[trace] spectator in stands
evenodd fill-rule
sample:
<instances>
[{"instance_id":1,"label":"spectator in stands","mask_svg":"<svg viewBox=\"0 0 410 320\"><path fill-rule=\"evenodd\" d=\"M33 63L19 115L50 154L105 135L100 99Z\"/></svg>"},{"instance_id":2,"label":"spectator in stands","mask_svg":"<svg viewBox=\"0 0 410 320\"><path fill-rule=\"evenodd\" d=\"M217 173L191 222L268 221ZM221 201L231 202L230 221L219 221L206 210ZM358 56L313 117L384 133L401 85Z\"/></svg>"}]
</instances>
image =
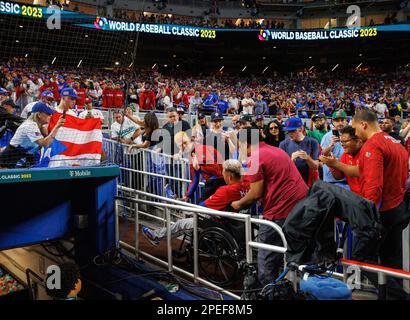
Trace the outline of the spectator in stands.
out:
<instances>
[{"instance_id":1,"label":"spectator in stands","mask_svg":"<svg viewBox=\"0 0 410 320\"><path fill-rule=\"evenodd\" d=\"M104 121L104 116L100 110L96 109L93 108L92 98L86 98L85 101L85 110L83 111L79 114L79 118L84 119L97 118L101 119L102 124Z\"/></svg>"},{"instance_id":2,"label":"spectator in stands","mask_svg":"<svg viewBox=\"0 0 410 320\"><path fill-rule=\"evenodd\" d=\"M222 92L219 96L217 107L217 111L218 111L223 114L225 114L227 112L228 108L228 103L225 99L225 96Z\"/></svg>"},{"instance_id":3,"label":"spectator in stands","mask_svg":"<svg viewBox=\"0 0 410 320\"><path fill-rule=\"evenodd\" d=\"M238 133L240 129L240 123L239 121L241 116L237 114L233 116L231 121L232 127L232 129L236 132L234 133Z\"/></svg>"},{"instance_id":4,"label":"spectator in stands","mask_svg":"<svg viewBox=\"0 0 410 320\"><path fill-rule=\"evenodd\" d=\"M66 122L62 115L48 135L44 128L50 122L51 116L55 111L42 102L38 102L33 107L31 116L19 126L10 142L10 144L0 155L0 168L14 168L19 161L25 158L25 166L30 166L34 164L34 156L38 151L39 147L48 147L54 139L60 127Z\"/></svg>"},{"instance_id":5,"label":"spectator in stands","mask_svg":"<svg viewBox=\"0 0 410 320\"><path fill-rule=\"evenodd\" d=\"M254 103L254 114L256 115L261 114L259 115L263 115L267 113L267 106L266 101L263 100L263 96L260 94L258 94L257 99Z\"/></svg>"},{"instance_id":6,"label":"spectator in stands","mask_svg":"<svg viewBox=\"0 0 410 320\"><path fill-rule=\"evenodd\" d=\"M77 117L77 114L73 109L76 104L76 103L79 98L76 94L74 90L74 89L68 87L68 88L63 89L59 92L61 97L60 102L56 109L57 113L62 113Z\"/></svg>"},{"instance_id":7,"label":"spectator in stands","mask_svg":"<svg viewBox=\"0 0 410 320\"><path fill-rule=\"evenodd\" d=\"M178 115L176 109L172 107L166 110L167 118L168 122L164 124L162 128L164 130L164 135L167 134L167 137L164 136L163 147L163 151L164 153L173 155L179 151L175 149L174 139L176 134L181 131L185 132L190 129L190 125L186 121L184 122L179 121Z\"/></svg>"},{"instance_id":8,"label":"spectator in stands","mask_svg":"<svg viewBox=\"0 0 410 320\"><path fill-rule=\"evenodd\" d=\"M287 131L289 139L286 139L280 143L279 147L287 153L295 164L307 186L310 187L314 184L312 183L319 178L318 173L319 162L318 161L320 152L319 151L319 144L314 138L306 137L303 133L303 123L301 119L297 117L293 117L286 120L284 130Z\"/></svg>"},{"instance_id":9,"label":"spectator in stands","mask_svg":"<svg viewBox=\"0 0 410 320\"><path fill-rule=\"evenodd\" d=\"M264 133L264 142L269 145L276 147L279 147L280 143L284 140L285 140L285 132L284 132L282 124L278 121L274 120L269 122L265 128Z\"/></svg>"},{"instance_id":10,"label":"spectator in stands","mask_svg":"<svg viewBox=\"0 0 410 320\"><path fill-rule=\"evenodd\" d=\"M54 96L52 92L48 90L44 91L40 94L40 99L37 101L30 103L26 105L21 113L21 117L25 119L26 119L30 116L33 106L38 102L42 102L46 104L50 107L51 107L51 104L54 100Z\"/></svg>"},{"instance_id":11,"label":"spectator in stands","mask_svg":"<svg viewBox=\"0 0 410 320\"><path fill-rule=\"evenodd\" d=\"M253 118L252 115L248 114L245 114L241 116L238 121L240 125L240 129L249 128L247 127L252 127L253 122Z\"/></svg>"},{"instance_id":12,"label":"spectator in stands","mask_svg":"<svg viewBox=\"0 0 410 320\"><path fill-rule=\"evenodd\" d=\"M86 89L81 87L80 84L79 80L78 79L74 81L73 87L76 93L76 94L79 98L78 100L77 98L76 105L77 109L83 109L83 108L85 104L85 100L87 95L87 91Z\"/></svg>"},{"instance_id":13,"label":"spectator in stands","mask_svg":"<svg viewBox=\"0 0 410 320\"><path fill-rule=\"evenodd\" d=\"M0 87L0 106L2 106L2 103L7 100L8 100L10 95L8 91L5 89Z\"/></svg>"},{"instance_id":14,"label":"spectator in stands","mask_svg":"<svg viewBox=\"0 0 410 320\"><path fill-rule=\"evenodd\" d=\"M385 132L395 139L399 141L403 145L405 145L405 142L403 138L398 134L394 131L394 129L395 119L391 117L387 117L382 120L380 124L380 127L383 132Z\"/></svg>"},{"instance_id":15,"label":"spectator in stands","mask_svg":"<svg viewBox=\"0 0 410 320\"><path fill-rule=\"evenodd\" d=\"M49 77L44 77L43 80L43 84L39 89L40 96L44 91L50 91L52 92L55 99L57 100L61 99L60 98L58 87L56 83L52 81L51 81Z\"/></svg>"},{"instance_id":16,"label":"spectator in stands","mask_svg":"<svg viewBox=\"0 0 410 320\"><path fill-rule=\"evenodd\" d=\"M69 87L69 86L65 80L65 77L63 75L59 75L55 78L57 79L57 83L58 91L62 91L61 90Z\"/></svg>"},{"instance_id":17,"label":"spectator in stands","mask_svg":"<svg viewBox=\"0 0 410 320\"><path fill-rule=\"evenodd\" d=\"M124 92L119 83L117 83L114 88L114 107L117 108L123 108L124 106L125 97Z\"/></svg>"},{"instance_id":18,"label":"spectator in stands","mask_svg":"<svg viewBox=\"0 0 410 320\"><path fill-rule=\"evenodd\" d=\"M109 82L108 82L106 86L102 91L102 107L105 108L114 108L114 102L115 90L111 81Z\"/></svg>"},{"instance_id":19,"label":"spectator in stands","mask_svg":"<svg viewBox=\"0 0 410 320\"><path fill-rule=\"evenodd\" d=\"M111 139L117 140L121 143L126 144L141 144L142 140L141 139L141 130L140 126L133 121L129 120L129 116L125 118L122 111L116 110L113 115L115 122L112 123L111 128Z\"/></svg>"},{"instance_id":20,"label":"spectator in stands","mask_svg":"<svg viewBox=\"0 0 410 320\"><path fill-rule=\"evenodd\" d=\"M236 147L232 139L232 133L226 132L223 128L223 123L224 119L223 115L219 112L213 112L211 115L211 128L209 134L206 138L206 143L214 147L222 156L226 160L231 159L231 153L233 156L236 152Z\"/></svg>"},{"instance_id":21,"label":"spectator in stands","mask_svg":"<svg viewBox=\"0 0 410 320\"><path fill-rule=\"evenodd\" d=\"M353 118L352 125L357 135L364 143L359 157L360 195L371 201L379 208L381 221L386 233L380 249L380 258L382 266L398 269L402 269L402 231L410 223L410 213L405 201L405 197L408 191L409 163L408 153L396 140L380 130L376 114L369 110L360 110ZM387 284L387 293L395 298L408 299L409 295L404 292L401 283L390 277ZM377 283L377 276L372 274L371 279L373 283Z\"/></svg>"},{"instance_id":22,"label":"spectator in stands","mask_svg":"<svg viewBox=\"0 0 410 320\"><path fill-rule=\"evenodd\" d=\"M146 113L143 120L139 119L138 117L134 117L130 108L127 108L126 115L128 118L138 125L143 127L144 131L142 135L140 144L134 144L130 146L129 151L135 148L137 149L142 148L152 148L162 141L162 137L156 137L155 134L159 128L159 124L158 119L154 112L150 112ZM135 132L131 138L134 141L136 137L136 133Z\"/></svg>"},{"instance_id":23,"label":"spectator in stands","mask_svg":"<svg viewBox=\"0 0 410 320\"><path fill-rule=\"evenodd\" d=\"M194 96L190 97L189 102L189 106L190 104L191 111L195 111L199 110L202 106L202 102L203 103L201 96L200 98L200 92L196 90Z\"/></svg>"},{"instance_id":24,"label":"spectator in stands","mask_svg":"<svg viewBox=\"0 0 410 320\"><path fill-rule=\"evenodd\" d=\"M360 195L360 182L359 177L355 176L356 171L352 171L351 166L358 167L359 165L360 151L363 144L362 140L358 138L355 134L355 130L350 126L346 126L340 130L340 142L343 148L344 152L341 157L339 161L331 152L329 156L321 156L320 158L321 162L327 165L330 169L334 178L340 180L345 177L351 191L355 193Z\"/></svg>"},{"instance_id":25,"label":"spectator in stands","mask_svg":"<svg viewBox=\"0 0 410 320\"><path fill-rule=\"evenodd\" d=\"M189 122L185 120L184 119L185 111L184 107L180 106L177 109L178 118L178 122L182 122L182 126L186 128L189 128L190 126Z\"/></svg>"},{"instance_id":26,"label":"spectator in stands","mask_svg":"<svg viewBox=\"0 0 410 320\"><path fill-rule=\"evenodd\" d=\"M332 116L332 122L334 129L325 134L322 139L320 146L321 146L323 155L328 156L331 152L339 161L343 153L343 149L340 143L340 135L339 131L348 125L346 112L344 110L340 110L334 112ZM333 183L346 188L347 186L345 179L341 180L338 180L334 178L329 168L325 164L323 167L323 181L330 183Z\"/></svg>"},{"instance_id":27,"label":"spectator in stands","mask_svg":"<svg viewBox=\"0 0 410 320\"><path fill-rule=\"evenodd\" d=\"M239 132L239 140L240 144L245 144L250 161L251 166L248 170L250 185L250 190L244 197L237 201L234 201L231 205L234 210L238 211L242 208L251 204L257 200L263 198L263 218L282 226L286 218L295 205L301 200L306 197L308 189L296 167L285 152L281 149L272 147L261 141L259 131L251 128L243 129ZM283 262L283 255L260 249L258 252L258 275L260 283L264 285L272 282L277 276L279 269ZM278 233L271 227L260 225L258 234L260 243L276 245L283 245Z\"/></svg>"},{"instance_id":28,"label":"spectator in stands","mask_svg":"<svg viewBox=\"0 0 410 320\"><path fill-rule=\"evenodd\" d=\"M193 142L202 144L206 142L205 140L209 129L208 121L204 113L199 113L198 116L198 122L192 129L192 140Z\"/></svg>"},{"instance_id":29,"label":"spectator in stands","mask_svg":"<svg viewBox=\"0 0 410 320\"><path fill-rule=\"evenodd\" d=\"M240 102L237 96L236 92L233 92L231 96L228 99L228 109L227 113L230 114L237 114L239 110L239 102Z\"/></svg>"},{"instance_id":30,"label":"spectator in stands","mask_svg":"<svg viewBox=\"0 0 410 320\"><path fill-rule=\"evenodd\" d=\"M165 110L166 110L171 107L173 107L170 91L170 89L168 88L165 89L165 94L163 100L164 111Z\"/></svg>"},{"instance_id":31,"label":"spectator in stands","mask_svg":"<svg viewBox=\"0 0 410 320\"><path fill-rule=\"evenodd\" d=\"M318 113L320 114L313 115L311 119L311 129L307 131L308 138L309 137L310 137L314 139L320 144L324 135L328 133L326 116L322 113ZM313 128L313 124L315 128L314 130Z\"/></svg>"},{"instance_id":32,"label":"spectator in stands","mask_svg":"<svg viewBox=\"0 0 410 320\"><path fill-rule=\"evenodd\" d=\"M207 96L203 102L203 106L202 106L204 110L213 111L215 111L217 107L218 103L218 95L215 89L211 88L213 87L211 86L208 87L209 92L208 92Z\"/></svg>"},{"instance_id":33,"label":"spectator in stands","mask_svg":"<svg viewBox=\"0 0 410 320\"><path fill-rule=\"evenodd\" d=\"M378 117L379 118L383 119L387 116L389 116L389 112L386 104L385 103L385 99L383 98L379 98L379 102L373 108L376 113Z\"/></svg>"},{"instance_id":34,"label":"spectator in stands","mask_svg":"<svg viewBox=\"0 0 410 320\"><path fill-rule=\"evenodd\" d=\"M88 94L92 100L95 107L102 96L102 90L98 82L90 82L90 88L88 92Z\"/></svg>"},{"instance_id":35,"label":"spectator in stands","mask_svg":"<svg viewBox=\"0 0 410 320\"><path fill-rule=\"evenodd\" d=\"M253 109L255 105L255 104L254 100L250 97L250 93L248 92L247 91L244 95L244 97L241 102L243 111L242 110L243 114L253 114Z\"/></svg>"},{"instance_id":36,"label":"spectator in stands","mask_svg":"<svg viewBox=\"0 0 410 320\"><path fill-rule=\"evenodd\" d=\"M264 117L262 114L257 114L255 117L255 123L257 127L261 130L262 134L262 136L265 128Z\"/></svg>"},{"instance_id":37,"label":"spectator in stands","mask_svg":"<svg viewBox=\"0 0 410 320\"><path fill-rule=\"evenodd\" d=\"M156 96L149 83L146 83L143 89L140 94L139 101L139 106L141 110L155 110L156 106Z\"/></svg>"},{"instance_id":38,"label":"spectator in stands","mask_svg":"<svg viewBox=\"0 0 410 320\"><path fill-rule=\"evenodd\" d=\"M242 180L243 173L242 164L236 160L226 160L223 164L223 169L222 174L226 185L219 187L210 197L199 203L199 205L215 210L226 211L232 211L230 204L234 201L241 199L249 190L249 183ZM149 242L154 245L158 245L162 239L166 238L167 232L167 228L162 228L158 230L153 230L144 226L142 228L143 235L149 240ZM193 218L187 218L185 219L181 219L171 226L171 234L172 238L177 237L183 233L193 229Z\"/></svg>"}]
</instances>

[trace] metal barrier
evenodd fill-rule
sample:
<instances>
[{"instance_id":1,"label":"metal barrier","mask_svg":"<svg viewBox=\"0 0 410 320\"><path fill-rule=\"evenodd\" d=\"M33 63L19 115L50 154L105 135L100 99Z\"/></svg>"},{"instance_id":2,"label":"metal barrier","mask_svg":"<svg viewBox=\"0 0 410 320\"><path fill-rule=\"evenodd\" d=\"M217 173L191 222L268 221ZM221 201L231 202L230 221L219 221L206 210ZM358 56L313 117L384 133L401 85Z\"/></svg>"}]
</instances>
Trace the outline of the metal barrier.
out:
<instances>
[{"instance_id":1,"label":"metal barrier","mask_svg":"<svg viewBox=\"0 0 410 320\"><path fill-rule=\"evenodd\" d=\"M198 226L197 219L199 214L212 215L217 215L221 217L244 222L245 226L245 255L247 263L252 263L252 248L262 249L283 254L286 252L287 244L285 237L280 227L274 223L270 221L252 218L248 215L239 213L234 214L205 208L195 205L155 195L125 187L119 186L119 190L127 191L134 194L135 198L125 197L119 197L118 200L124 200L134 202L135 218L135 247L123 242L118 238L120 245L127 249L133 250L137 256L141 255L168 268L168 272L176 271L190 277L196 281L237 299L240 299L240 297L204 279L199 276L198 257ZM166 214L165 220L167 231L167 261L161 260L139 249L139 231L140 215L147 215L138 209L138 204L143 204L163 208ZM193 217L193 239L194 261L194 274L173 265L171 238L171 209L181 211ZM280 236L283 242L283 247L260 243L252 241L252 231L251 224L262 224L272 227ZM150 197L163 202L143 200L139 198L142 197ZM118 212L117 210L117 230L119 229ZM286 266L286 259L284 255L284 266Z\"/></svg>"}]
</instances>

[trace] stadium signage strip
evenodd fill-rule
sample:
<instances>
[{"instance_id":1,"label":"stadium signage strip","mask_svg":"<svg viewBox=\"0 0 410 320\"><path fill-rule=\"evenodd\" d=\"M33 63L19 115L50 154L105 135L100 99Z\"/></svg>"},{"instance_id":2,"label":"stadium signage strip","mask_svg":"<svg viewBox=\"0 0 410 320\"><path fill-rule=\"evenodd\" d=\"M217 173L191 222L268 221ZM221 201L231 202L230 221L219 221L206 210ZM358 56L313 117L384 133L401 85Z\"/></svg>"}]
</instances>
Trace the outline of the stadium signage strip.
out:
<instances>
[{"instance_id":1,"label":"stadium signage strip","mask_svg":"<svg viewBox=\"0 0 410 320\"><path fill-rule=\"evenodd\" d=\"M118 176L120 172L118 166L110 166L106 167L98 167L76 168L59 168L53 169L49 168L45 169L36 169L22 170L24 169L2 171L0 174L0 184L9 183L34 182L35 181L60 180L103 177L114 177Z\"/></svg>"}]
</instances>

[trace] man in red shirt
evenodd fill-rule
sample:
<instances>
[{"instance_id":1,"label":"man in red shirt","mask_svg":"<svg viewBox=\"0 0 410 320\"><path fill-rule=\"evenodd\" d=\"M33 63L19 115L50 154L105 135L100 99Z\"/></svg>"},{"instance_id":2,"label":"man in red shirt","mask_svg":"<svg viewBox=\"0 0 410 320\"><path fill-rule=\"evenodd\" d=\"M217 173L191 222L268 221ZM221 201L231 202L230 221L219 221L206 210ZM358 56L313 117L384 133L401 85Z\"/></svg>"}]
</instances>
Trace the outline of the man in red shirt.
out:
<instances>
[{"instance_id":1,"label":"man in red shirt","mask_svg":"<svg viewBox=\"0 0 410 320\"><path fill-rule=\"evenodd\" d=\"M350 190L356 194L360 195L360 181L358 176L352 176L352 174L356 174L359 163L360 152L363 142L355 134L355 130L350 126L340 129L340 142L344 151L339 161L331 152L330 156L321 156L320 161L328 166L334 178L338 180L345 178L350 188Z\"/></svg>"},{"instance_id":2,"label":"man in red shirt","mask_svg":"<svg viewBox=\"0 0 410 320\"><path fill-rule=\"evenodd\" d=\"M227 185L221 187L212 195L207 199L199 204L200 205L211 209L224 211L222 210L232 211L230 207L230 203L243 197L249 190L249 182L242 181L242 164L236 160L226 160L223 164L223 177ZM173 238L178 236L182 233L193 229L193 217L179 220L171 226L171 234ZM142 227L143 235L154 245L158 245L161 239L165 238L167 233L167 228L162 228L158 230L153 230L147 227Z\"/></svg>"},{"instance_id":3,"label":"man in red shirt","mask_svg":"<svg viewBox=\"0 0 410 320\"><path fill-rule=\"evenodd\" d=\"M43 84L39 89L39 97L44 91L48 91L47 90L52 92L55 100L60 100L60 96L57 84L55 82L51 82L49 77L46 78L43 78Z\"/></svg>"},{"instance_id":4,"label":"man in red shirt","mask_svg":"<svg viewBox=\"0 0 410 320\"><path fill-rule=\"evenodd\" d=\"M151 89L149 84L145 84L144 92L143 90L141 93L139 99L139 103L140 109L145 110L155 110L156 108L156 96L154 92Z\"/></svg>"},{"instance_id":5,"label":"man in red shirt","mask_svg":"<svg viewBox=\"0 0 410 320\"><path fill-rule=\"evenodd\" d=\"M81 88L78 80L77 79L74 83L74 89L76 93L79 98L76 103L77 109L83 109L84 105L85 105L85 101L87 93L87 91L85 88Z\"/></svg>"},{"instance_id":6,"label":"man in red shirt","mask_svg":"<svg viewBox=\"0 0 410 320\"><path fill-rule=\"evenodd\" d=\"M374 202L379 209L381 221L386 230L385 237L380 248L380 261L383 266L399 269L402 269L402 233L404 228L408 225L410 220L409 211L405 201L405 197L408 191L408 173L409 169L408 160L408 154L400 142L381 130L379 126L377 116L373 111L365 109L357 112L353 119L352 125L355 130L358 137L365 142L360 152L359 160L360 194L365 198ZM397 298L407 298L399 282L392 278L390 278L387 285L387 293L393 295Z\"/></svg>"},{"instance_id":7,"label":"man in red shirt","mask_svg":"<svg viewBox=\"0 0 410 320\"><path fill-rule=\"evenodd\" d=\"M114 91L112 82L109 82L102 92L102 107L105 108L114 108L114 99L115 89Z\"/></svg>"},{"instance_id":8,"label":"man in red shirt","mask_svg":"<svg viewBox=\"0 0 410 320\"><path fill-rule=\"evenodd\" d=\"M239 139L240 145L245 144L250 163L248 171L250 184L250 190L245 197L233 202L231 205L234 210L238 211L245 206L249 205L263 197L263 218L282 226L286 218L297 203L306 197L308 188L294 163L284 151L260 141L260 136L259 129L255 128L247 128L239 130ZM258 277L262 285L270 283L276 278L279 269L283 262L283 255L269 251L263 250L258 250ZM262 225L259 228L259 242L278 246L283 245L282 241L278 233L270 227Z\"/></svg>"},{"instance_id":9,"label":"man in red shirt","mask_svg":"<svg viewBox=\"0 0 410 320\"><path fill-rule=\"evenodd\" d=\"M114 93L114 107L117 108L123 108L124 106L124 91L121 89L120 84L117 83L115 86Z\"/></svg>"}]
</instances>

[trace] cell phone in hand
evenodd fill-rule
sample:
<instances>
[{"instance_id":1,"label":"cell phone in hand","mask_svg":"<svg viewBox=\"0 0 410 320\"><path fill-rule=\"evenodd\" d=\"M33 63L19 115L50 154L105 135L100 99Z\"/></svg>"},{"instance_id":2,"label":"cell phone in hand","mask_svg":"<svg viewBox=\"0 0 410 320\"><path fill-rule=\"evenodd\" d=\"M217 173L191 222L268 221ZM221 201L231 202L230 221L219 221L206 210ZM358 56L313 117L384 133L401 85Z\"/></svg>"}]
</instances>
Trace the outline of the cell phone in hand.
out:
<instances>
[{"instance_id":1,"label":"cell phone in hand","mask_svg":"<svg viewBox=\"0 0 410 320\"><path fill-rule=\"evenodd\" d=\"M340 136L339 131L335 129L333 129L332 132L333 136L337 137L338 139Z\"/></svg>"},{"instance_id":2,"label":"cell phone in hand","mask_svg":"<svg viewBox=\"0 0 410 320\"><path fill-rule=\"evenodd\" d=\"M64 110L63 113L62 118L65 119L66 115L66 110Z\"/></svg>"}]
</instances>

